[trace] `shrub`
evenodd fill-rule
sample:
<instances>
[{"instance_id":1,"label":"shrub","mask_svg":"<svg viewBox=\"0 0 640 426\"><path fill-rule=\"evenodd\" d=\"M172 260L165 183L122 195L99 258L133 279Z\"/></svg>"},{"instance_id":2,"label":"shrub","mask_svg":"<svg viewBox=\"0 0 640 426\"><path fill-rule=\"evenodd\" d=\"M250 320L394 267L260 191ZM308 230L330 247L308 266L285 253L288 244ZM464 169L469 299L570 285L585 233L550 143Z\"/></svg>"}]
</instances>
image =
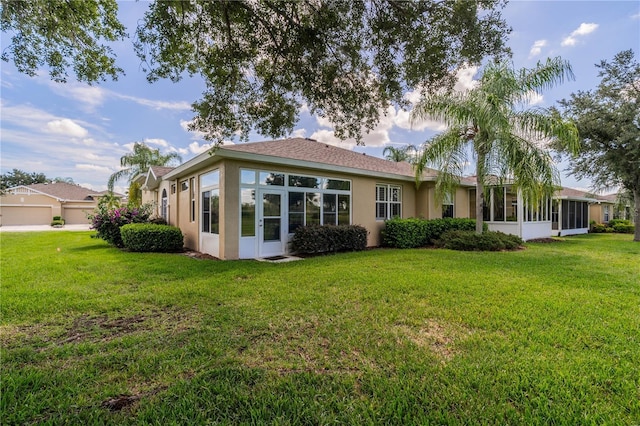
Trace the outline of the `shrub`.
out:
<instances>
[{"instance_id":1,"label":"shrub","mask_svg":"<svg viewBox=\"0 0 640 426\"><path fill-rule=\"evenodd\" d=\"M51 223L51 226L54 227L61 227L65 224L64 220L61 219L56 219L56 217L58 217L59 218L60 216L55 216Z\"/></svg>"},{"instance_id":2,"label":"shrub","mask_svg":"<svg viewBox=\"0 0 640 426\"><path fill-rule=\"evenodd\" d=\"M139 252L177 252L183 250L183 235L181 231L178 227L148 223L134 223L125 225L120 228L120 232L124 247L132 251Z\"/></svg>"},{"instance_id":3,"label":"shrub","mask_svg":"<svg viewBox=\"0 0 640 426\"><path fill-rule=\"evenodd\" d=\"M631 224L618 223L613 226L613 228L614 232L618 233L633 234L635 231L635 226Z\"/></svg>"},{"instance_id":4,"label":"shrub","mask_svg":"<svg viewBox=\"0 0 640 426\"><path fill-rule=\"evenodd\" d=\"M488 231L478 235L475 231L459 230L454 230L443 233L440 239L434 244L438 247L455 250L472 251L490 251L515 250L523 246L524 242L520 237L499 232Z\"/></svg>"},{"instance_id":5,"label":"shrub","mask_svg":"<svg viewBox=\"0 0 640 426\"><path fill-rule=\"evenodd\" d=\"M411 218L409 219L392 219L385 222L385 228L382 233L382 242L384 246L399 248L410 248L423 247L429 245L433 245L446 231L457 230L475 231L476 222L475 219L461 218L445 218L428 220ZM485 223L483 227L485 231L489 228Z\"/></svg>"},{"instance_id":6,"label":"shrub","mask_svg":"<svg viewBox=\"0 0 640 426\"><path fill-rule=\"evenodd\" d=\"M100 238L117 247L121 248L124 247L120 232L120 228L125 225L132 223L143 223L148 220L152 207L149 203L138 208L123 207L109 208L107 204L101 204L88 217L91 222L91 228L97 231L95 237Z\"/></svg>"},{"instance_id":7,"label":"shrub","mask_svg":"<svg viewBox=\"0 0 640 426\"><path fill-rule=\"evenodd\" d=\"M611 219L607 224L608 227L615 228L617 224L618 225L620 224L625 225L632 225L631 221L630 220L620 219Z\"/></svg>"},{"instance_id":8,"label":"shrub","mask_svg":"<svg viewBox=\"0 0 640 426\"><path fill-rule=\"evenodd\" d=\"M63 220L62 217L63 216L55 215L57 216L53 216L52 220L55 221L59 221Z\"/></svg>"},{"instance_id":9,"label":"shrub","mask_svg":"<svg viewBox=\"0 0 640 426\"><path fill-rule=\"evenodd\" d=\"M392 219L385 222L385 227L382 233L382 244L385 246L399 248L413 248L426 246L428 244L427 235L427 220L412 218L407 219Z\"/></svg>"},{"instance_id":10,"label":"shrub","mask_svg":"<svg viewBox=\"0 0 640 426\"><path fill-rule=\"evenodd\" d=\"M607 227L605 224L599 223L593 223L591 227L591 232L594 233L603 233L607 232Z\"/></svg>"},{"instance_id":11,"label":"shrub","mask_svg":"<svg viewBox=\"0 0 640 426\"><path fill-rule=\"evenodd\" d=\"M317 253L365 250L367 243L367 232L366 228L356 225L312 225L297 228L291 242L291 248L293 252L311 254Z\"/></svg>"}]
</instances>

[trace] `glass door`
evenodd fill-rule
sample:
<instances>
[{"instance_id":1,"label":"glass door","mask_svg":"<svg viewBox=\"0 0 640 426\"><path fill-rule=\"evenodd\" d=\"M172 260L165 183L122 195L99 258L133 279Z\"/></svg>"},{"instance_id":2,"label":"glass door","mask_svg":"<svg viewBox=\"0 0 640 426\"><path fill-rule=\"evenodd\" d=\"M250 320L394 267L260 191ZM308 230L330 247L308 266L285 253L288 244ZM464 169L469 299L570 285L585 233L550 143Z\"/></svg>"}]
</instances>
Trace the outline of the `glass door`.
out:
<instances>
[{"instance_id":1,"label":"glass door","mask_svg":"<svg viewBox=\"0 0 640 426\"><path fill-rule=\"evenodd\" d=\"M284 192L272 190L260 190L260 195L259 200L260 204L258 221L259 237L259 257L267 257L285 254L285 245L283 221L284 197Z\"/></svg>"}]
</instances>

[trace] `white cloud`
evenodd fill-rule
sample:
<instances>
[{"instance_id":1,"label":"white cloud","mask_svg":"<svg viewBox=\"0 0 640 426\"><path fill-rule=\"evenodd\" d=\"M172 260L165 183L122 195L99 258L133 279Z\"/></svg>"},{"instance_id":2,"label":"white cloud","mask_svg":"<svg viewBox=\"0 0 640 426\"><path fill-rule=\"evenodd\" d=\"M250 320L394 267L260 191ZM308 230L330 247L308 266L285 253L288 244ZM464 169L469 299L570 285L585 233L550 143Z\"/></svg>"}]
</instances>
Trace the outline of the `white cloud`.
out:
<instances>
[{"instance_id":1,"label":"white cloud","mask_svg":"<svg viewBox=\"0 0 640 426\"><path fill-rule=\"evenodd\" d=\"M175 110L191 110L191 103L184 101L171 101L153 100L137 97L127 95L123 95L118 93L112 92L112 96L120 99L127 100L134 102L140 105L146 106L158 110L164 109Z\"/></svg>"},{"instance_id":2,"label":"white cloud","mask_svg":"<svg viewBox=\"0 0 640 426\"><path fill-rule=\"evenodd\" d=\"M92 111L103 104L108 95L108 91L100 87L86 85L78 83L72 83L62 84L51 81L46 77L42 75L41 80L44 80L50 89L57 94L77 101L83 104L91 111Z\"/></svg>"},{"instance_id":3,"label":"white cloud","mask_svg":"<svg viewBox=\"0 0 640 426\"><path fill-rule=\"evenodd\" d=\"M631 19L640 19L640 13L636 13L638 14L631 15Z\"/></svg>"},{"instance_id":4,"label":"white cloud","mask_svg":"<svg viewBox=\"0 0 640 426\"><path fill-rule=\"evenodd\" d=\"M530 50L529 54L529 58L532 58L540 55L543 47L547 46L547 40L542 39L544 40L536 40Z\"/></svg>"},{"instance_id":5,"label":"white cloud","mask_svg":"<svg viewBox=\"0 0 640 426\"><path fill-rule=\"evenodd\" d=\"M306 134L306 129L302 128L301 128L293 131L290 136L292 138L304 138Z\"/></svg>"},{"instance_id":6,"label":"white cloud","mask_svg":"<svg viewBox=\"0 0 640 426\"><path fill-rule=\"evenodd\" d=\"M160 146L166 148L170 146L168 142L166 140L158 138L145 138L142 142L148 145L155 145Z\"/></svg>"},{"instance_id":7,"label":"white cloud","mask_svg":"<svg viewBox=\"0 0 640 426\"><path fill-rule=\"evenodd\" d=\"M110 174L113 173L113 169L108 167L96 165L94 164L77 164L76 163L75 168L82 170L94 171L95 172L106 173Z\"/></svg>"},{"instance_id":8,"label":"white cloud","mask_svg":"<svg viewBox=\"0 0 640 426\"><path fill-rule=\"evenodd\" d=\"M84 128L76 123L72 120L64 118L66 119L53 120L46 123L46 129L50 132L61 135L65 136L81 138L88 135L88 131Z\"/></svg>"},{"instance_id":9,"label":"white cloud","mask_svg":"<svg viewBox=\"0 0 640 426\"><path fill-rule=\"evenodd\" d=\"M454 86L454 90L459 91L464 91L472 89L477 86L478 82L477 80L474 80L474 78L477 73L479 68L477 66L468 67L459 69L456 74L457 81Z\"/></svg>"},{"instance_id":10,"label":"white cloud","mask_svg":"<svg viewBox=\"0 0 640 426\"><path fill-rule=\"evenodd\" d=\"M562 40L561 46L575 46L578 42L578 38L589 34L595 31L599 26L598 24L594 23L581 23L579 27L575 30L567 37Z\"/></svg>"},{"instance_id":11,"label":"white cloud","mask_svg":"<svg viewBox=\"0 0 640 426\"><path fill-rule=\"evenodd\" d=\"M185 132L189 133L192 139L204 139L205 134L206 133L195 130L189 130L189 126L193 123L193 120L180 120L180 123L179 121L180 126Z\"/></svg>"},{"instance_id":12,"label":"white cloud","mask_svg":"<svg viewBox=\"0 0 640 426\"><path fill-rule=\"evenodd\" d=\"M542 104L544 101L544 96L540 94L533 91L530 91L527 95L527 103L532 106Z\"/></svg>"},{"instance_id":13,"label":"white cloud","mask_svg":"<svg viewBox=\"0 0 640 426\"><path fill-rule=\"evenodd\" d=\"M195 141L189 144L189 152L190 152L194 154L200 154L212 148L214 144L210 143L205 143L201 144L196 141Z\"/></svg>"}]
</instances>

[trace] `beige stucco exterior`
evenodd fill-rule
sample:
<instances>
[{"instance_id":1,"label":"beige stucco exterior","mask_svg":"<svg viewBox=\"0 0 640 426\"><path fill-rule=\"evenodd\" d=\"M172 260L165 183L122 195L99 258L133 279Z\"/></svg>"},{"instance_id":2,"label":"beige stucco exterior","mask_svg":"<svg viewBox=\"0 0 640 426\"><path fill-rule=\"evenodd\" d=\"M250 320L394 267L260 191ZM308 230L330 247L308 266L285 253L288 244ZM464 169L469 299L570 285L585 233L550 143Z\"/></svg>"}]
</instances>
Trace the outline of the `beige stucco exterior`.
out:
<instances>
[{"instance_id":1,"label":"beige stucco exterior","mask_svg":"<svg viewBox=\"0 0 640 426\"><path fill-rule=\"evenodd\" d=\"M86 216L86 212L91 212L97 205L97 201L62 201L48 195L24 191L26 193L10 194L5 194L0 197L0 225L6 226L21 225L49 225L55 216L60 216L64 219L66 224L88 224L89 221Z\"/></svg>"},{"instance_id":2,"label":"beige stucco exterior","mask_svg":"<svg viewBox=\"0 0 640 426\"><path fill-rule=\"evenodd\" d=\"M424 183L420 190L416 192L414 180L407 178L399 178L364 176L355 173L331 172L321 168L300 167L226 158L212 158L202 161L200 166L175 176L170 176L153 189L143 188L143 203L152 202L156 207L155 215L161 216L161 192L166 189L168 196L168 222L172 225L180 227L185 237L185 247L201 251L200 216L202 210L201 201L201 176L215 170L219 171L220 210L219 257L223 259L240 259L240 170L250 170L311 176L351 181L351 224L364 226L369 232L367 246L377 246L381 244L381 232L384 225L384 220L376 220L376 184L386 184L400 186L402 193L402 217L421 217L432 218L441 216L441 210L428 211L431 183ZM456 195L456 214L468 211L466 189L460 189ZM196 184L195 197L195 219L191 214L192 193L191 188L192 183ZM189 188L182 191L184 181ZM175 185L175 194L170 190Z\"/></svg>"}]
</instances>

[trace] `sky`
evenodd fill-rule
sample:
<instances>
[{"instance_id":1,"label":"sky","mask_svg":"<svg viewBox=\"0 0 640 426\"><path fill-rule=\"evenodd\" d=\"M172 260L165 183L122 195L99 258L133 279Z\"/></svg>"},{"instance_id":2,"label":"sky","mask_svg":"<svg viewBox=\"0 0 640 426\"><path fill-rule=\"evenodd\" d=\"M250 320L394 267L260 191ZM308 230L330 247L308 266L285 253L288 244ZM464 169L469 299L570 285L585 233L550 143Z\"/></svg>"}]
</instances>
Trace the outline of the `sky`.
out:
<instances>
[{"instance_id":1,"label":"sky","mask_svg":"<svg viewBox=\"0 0 640 426\"><path fill-rule=\"evenodd\" d=\"M111 45L117 56L117 64L126 71L117 81L110 81L91 86L79 83L70 78L68 83L53 83L45 71L34 77L20 74L11 63L0 62L0 172L5 173L15 168L28 172L44 173L48 177L72 178L75 183L96 190L104 190L110 175L119 170L120 157L130 152L134 142L141 141L164 153L176 152L186 161L211 147L200 134L187 131L187 125L194 116L190 104L199 99L205 86L199 78L187 78L178 83L163 81L148 83L133 49L131 38ZM533 68L539 60L559 56L571 63L576 78L543 93L542 97L532 98L532 105L543 107L555 106L559 100L569 98L571 93L595 89L600 81L595 64L603 60L612 60L615 54L623 50L634 49L636 58L640 58L640 1L511 1L503 10L503 16L512 29L508 43L513 53L512 60L516 68ZM385 146L401 147L407 144L419 145L443 129L440 123L426 122L410 125L409 112L391 107L381 119L378 127L364 137L365 146L356 146L353 141L341 141L334 137L331 123L304 111L290 136L309 138L380 157ZM119 15L129 34L133 34L148 5L145 1L131 2L119 2ZM559 163L558 168L561 172L563 186L586 190L591 189L591 181L578 181L565 171L567 163ZM478 69L473 68L459 74L458 88L470 87ZM250 142L269 140L264 136L252 132ZM124 193L128 185L126 181L119 181L115 190ZM2 34L1 49L7 46L7 34Z\"/></svg>"}]
</instances>

